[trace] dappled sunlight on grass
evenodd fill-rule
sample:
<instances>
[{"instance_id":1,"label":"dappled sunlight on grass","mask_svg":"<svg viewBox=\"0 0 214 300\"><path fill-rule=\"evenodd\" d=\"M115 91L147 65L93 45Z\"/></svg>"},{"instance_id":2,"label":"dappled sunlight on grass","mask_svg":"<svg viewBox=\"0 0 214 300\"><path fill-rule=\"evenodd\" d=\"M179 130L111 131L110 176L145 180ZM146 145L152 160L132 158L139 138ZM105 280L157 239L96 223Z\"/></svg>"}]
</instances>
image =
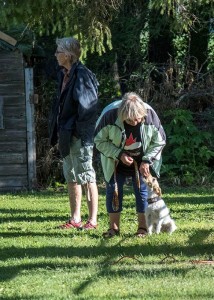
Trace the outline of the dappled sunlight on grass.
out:
<instances>
[{"instance_id":1,"label":"dappled sunlight on grass","mask_svg":"<svg viewBox=\"0 0 214 300\"><path fill-rule=\"evenodd\" d=\"M0 298L9 300L43 299L47 300L82 299L119 299L193 299L211 299L212 291L211 281L214 274L213 265L202 266L193 264L193 260L207 260L213 257L214 242L213 231L213 215L214 203L210 194L190 193L165 193L164 197L178 228L171 236L165 233L154 235L141 239L134 236L137 228L137 220L132 192L127 189L124 199L124 209L121 216L121 235L112 239L106 240L102 238L102 232L108 228L108 219L105 209L105 195L100 193L99 218L99 225L97 229L89 232L79 230L61 230L56 227L68 218L69 205L66 193L38 193L19 195L0 195L1 225L0 250L0 279L1 283ZM87 220L87 208L85 196L83 197L82 210L82 219Z\"/></svg>"}]
</instances>

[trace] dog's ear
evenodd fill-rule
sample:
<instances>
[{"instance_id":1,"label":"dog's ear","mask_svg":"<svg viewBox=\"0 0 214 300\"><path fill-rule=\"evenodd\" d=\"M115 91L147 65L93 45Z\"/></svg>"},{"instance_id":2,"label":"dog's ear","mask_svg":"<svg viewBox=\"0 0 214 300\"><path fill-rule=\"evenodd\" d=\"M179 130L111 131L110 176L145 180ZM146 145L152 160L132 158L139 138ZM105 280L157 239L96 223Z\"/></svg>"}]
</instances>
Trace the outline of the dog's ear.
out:
<instances>
[{"instance_id":1,"label":"dog's ear","mask_svg":"<svg viewBox=\"0 0 214 300\"><path fill-rule=\"evenodd\" d=\"M146 176L148 177L143 177L143 180L150 188L151 186L150 176Z\"/></svg>"},{"instance_id":2,"label":"dog's ear","mask_svg":"<svg viewBox=\"0 0 214 300\"><path fill-rule=\"evenodd\" d=\"M161 196L162 194L161 189L158 182L157 178L153 177L152 179L153 189L158 196Z\"/></svg>"},{"instance_id":3,"label":"dog's ear","mask_svg":"<svg viewBox=\"0 0 214 300\"><path fill-rule=\"evenodd\" d=\"M146 178L146 182L150 188L151 187L153 186L153 178L151 174L149 174Z\"/></svg>"},{"instance_id":4,"label":"dog's ear","mask_svg":"<svg viewBox=\"0 0 214 300\"><path fill-rule=\"evenodd\" d=\"M160 187L159 188L158 186L157 191L158 196L162 196L162 191Z\"/></svg>"},{"instance_id":5,"label":"dog's ear","mask_svg":"<svg viewBox=\"0 0 214 300\"><path fill-rule=\"evenodd\" d=\"M143 181L147 184L147 178L145 177L143 177Z\"/></svg>"}]
</instances>

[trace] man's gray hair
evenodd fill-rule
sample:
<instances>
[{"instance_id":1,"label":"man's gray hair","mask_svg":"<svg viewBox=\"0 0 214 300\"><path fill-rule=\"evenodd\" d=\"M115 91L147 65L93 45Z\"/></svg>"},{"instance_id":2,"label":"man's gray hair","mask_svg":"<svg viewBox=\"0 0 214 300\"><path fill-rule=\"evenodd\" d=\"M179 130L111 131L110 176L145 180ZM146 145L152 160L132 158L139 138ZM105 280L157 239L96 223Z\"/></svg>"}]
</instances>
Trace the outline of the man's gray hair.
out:
<instances>
[{"instance_id":1,"label":"man's gray hair","mask_svg":"<svg viewBox=\"0 0 214 300\"><path fill-rule=\"evenodd\" d=\"M76 61L80 59L79 58L81 54L81 49L80 44L78 40L72 37L66 37L62 38L57 38L56 41L57 46L61 49L67 54L71 56L72 61Z\"/></svg>"},{"instance_id":2,"label":"man's gray hair","mask_svg":"<svg viewBox=\"0 0 214 300\"><path fill-rule=\"evenodd\" d=\"M144 119L147 114L147 111L144 105L144 103L141 97L137 94L133 92L125 93L122 99L122 102L118 110L118 115L121 120L124 121L128 119L133 120L140 118Z\"/></svg>"}]
</instances>

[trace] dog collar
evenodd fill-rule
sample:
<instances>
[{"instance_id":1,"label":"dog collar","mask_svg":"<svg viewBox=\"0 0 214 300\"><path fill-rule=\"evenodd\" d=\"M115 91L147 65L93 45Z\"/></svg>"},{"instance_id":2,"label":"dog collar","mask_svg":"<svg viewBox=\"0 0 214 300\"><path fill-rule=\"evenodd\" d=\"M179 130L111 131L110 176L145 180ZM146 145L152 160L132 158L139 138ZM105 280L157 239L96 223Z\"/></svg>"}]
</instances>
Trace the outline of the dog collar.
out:
<instances>
[{"instance_id":1,"label":"dog collar","mask_svg":"<svg viewBox=\"0 0 214 300\"><path fill-rule=\"evenodd\" d=\"M158 196L155 197L151 198L148 199L148 204L150 204L158 201L162 199Z\"/></svg>"}]
</instances>

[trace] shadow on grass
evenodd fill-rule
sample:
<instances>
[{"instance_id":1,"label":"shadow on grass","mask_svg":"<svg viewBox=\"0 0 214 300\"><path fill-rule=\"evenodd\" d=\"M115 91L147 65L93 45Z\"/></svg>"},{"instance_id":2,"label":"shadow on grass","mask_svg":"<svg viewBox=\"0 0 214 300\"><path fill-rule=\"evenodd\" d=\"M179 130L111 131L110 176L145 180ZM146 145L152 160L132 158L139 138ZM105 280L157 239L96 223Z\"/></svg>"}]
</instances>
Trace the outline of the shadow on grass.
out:
<instances>
[{"instance_id":1,"label":"shadow on grass","mask_svg":"<svg viewBox=\"0 0 214 300\"><path fill-rule=\"evenodd\" d=\"M150 255L159 255L169 253L173 255L179 255L182 253L184 256L191 257L195 255L202 255L213 252L213 244L201 244L201 237L195 244L191 238L188 246L166 245L167 246L159 245L151 245L148 241L148 244L138 245L121 245L122 241L117 245L112 245L108 246L108 243L103 242L100 246L86 247L88 246L80 247L71 246L63 247L57 247L53 246L37 248L26 248L26 249L14 247L14 246L6 248L0 251L1 260L6 260L11 258L15 259L32 258L37 258L42 257L51 258L58 257L72 258L76 256L80 258L96 258L97 256L108 255L108 252L112 253L117 256L118 255L125 255L130 256L141 255L145 256ZM204 231L197 234L203 236ZM204 233L207 237L208 232Z\"/></svg>"},{"instance_id":2,"label":"shadow on grass","mask_svg":"<svg viewBox=\"0 0 214 300\"><path fill-rule=\"evenodd\" d=\"M49 190L51 191L47 190L43 189L45 190L39 190L31 192L27 192L19 191L11 192L3 193L5 192L0 192L0 197L10 197L11 200L15 201L17 197L24 199L35 199L35 197L38 198L53 199L53 194L55 199L55 197L62 197L67 196L67 189L53 190L55 189Z\"/></svg>"},{"instance_id":3,"label":"shadow on grass","mask_svg":"<svg viewBox=\"0 0 214 300\"><path fill-rule=\"evenodd\" d=\"M51 215L46 216L45 213L41 212L40 215L37 215L34 217L26 214L25 216L23 213L23 216L14 216L14 215L10 217L7 216L7 217L2 216L1 219L1 223L5 223L10 222L14 223L15 222L38 222L36 223L42 222L42 223L51 221L62 222L63 218L63 214L62 216L61 213L57 216L55 215L49 216ZM66 220L66 219L64 220L65 222ZM42 215L43 214L45 215ZM67 218L68 220L68 217Z\"/></svg>"},{"instance_id":4,"label":"shadow on grass","mask_svg":"<svg viewBox=\"0 0 214 300\"><path fill-rule=\"evenodd\" d=\"M40 295L35 296L31 295L32 296L24 296L24 299L23 296L20 297L16 295L14 296L7 296L1 295L1 300L39 300L44 299L44 296L38 296Z\"/></svg>"},{"instance_id":5,"label":"shadow on grass","mask_svg":"<svg viewBox=\"0 0 214 300\"><path fill-rule=\"evenodd\" d=\"M120 238L116 245L109 244L110 241L101 239L100 241L100 245L91 247L77 247L73 246L63 247L53 247L29 248L25 249L12 246L13 247L4 248L0 253L1 260L16 259L23 259L28 258L33 260L34 258L38 259L40 257L48 259L61 258L74 258L76 257L86 259L86 263L80 262L66 262L48 263L44 262L40 263L25 263L11 266L7 266L0 268L0 281L10 280L23 270L35 269L39 268L48 269L64 268L83 267L88 267L87 259L96 259L100 256L106 256L103 261L98 263L98 265L102 265L102 271L95 276L109 275L115 275L115 271L111 270L112 265L121 255L130 257L141 256L145 258L152 255L170 255L176 257L176 255L180 256L181 254L191 259L194 255L202 257L205 255L212 255L213 251L213 245L209 244L202 244L202 240L206 238L212 231L200 230L190 238L188 246L166 245L167 246L159 245L151 245L148 238L148 244L143 244L123 245L123 242L130 238L125 237L122 239ZM84 285L90 284L84 281L75 292L77 293L84 289ZM151 275L151 270L147 271L142 270L138 271L145 275ZM172 272L186 272L185 268L179 269L175 268ZM121 274L119 270L117 275L123 275L124 277L126 271L123 270ZM127 275L128 276L132 273L130 268ZM187 271L191 267L186 267ZM137 272L135 268L132 272Z\"/></svg>"},{"instance_id":6,"label":"shadow on grass","mask_svg":"<svg viewBox=\"0 0 214 300\"><path fill-rule=\"evenodd\" d=\"M61 222L63 223L69 219L69 212L67 212L67 214L60 211L57 215L56 210L52 209L41 209L37 210L23 209L0 209L1 221L1 223L5 223L10 222L14 223L17 222L44 222L55 221L56 223ZM108 214L105 212L100 212L99 214L99 218L103 217L101 216L105 216ZM87 219L88 215L87 213L83 213L82 216L82 220ZM8 214L5 217L4 214ZM57 225L55 226L59 225L61 224L55 224ZM31 215L36 215L34 216ZM52 229L54 228L49 228Z\"/></svg>"},{"instance_id":7,"label":"shadow on grass","mask_svg":"<svg viewBox=\"0 0 214 300\"><path fill-rule=\"evenodd\" d=\"M209 229L211 230L206 230L200 229L202 230L195 231L189 238L189 242L188 240L189 245L197 245L198 243L201 244L213 233L213 230ZM213 250L214 248L214 240L213 242Z\"/></svg>"}]
</instances>

